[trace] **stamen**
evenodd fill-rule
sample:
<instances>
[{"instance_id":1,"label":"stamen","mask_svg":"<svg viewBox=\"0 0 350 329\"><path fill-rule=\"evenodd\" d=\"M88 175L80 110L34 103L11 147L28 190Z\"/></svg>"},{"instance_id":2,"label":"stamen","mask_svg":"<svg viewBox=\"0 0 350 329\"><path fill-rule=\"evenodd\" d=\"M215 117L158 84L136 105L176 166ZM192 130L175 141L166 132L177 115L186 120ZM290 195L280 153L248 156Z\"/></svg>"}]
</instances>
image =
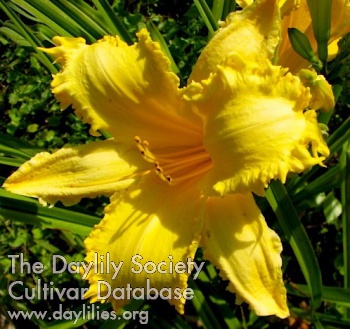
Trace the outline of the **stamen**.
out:
<instances>
[{"instance_id":1,"label":"stamen","mask_svg":"<svg viewBox=\"0 0 350 329\"><path fill-rule=\"evenodd\" d=\"M156 160L154 156L152 154L148 149L148 145L149 145L147 141L141 141L140 137L139 136L135 136L135 141L138 148L139 149L142 156L147 162L154 163Z\"/></svg>"},{"instance_id":2,"label":"stamen","mask_svg":"<svg viewBox=\"0 0 350 329\"><path fill-rule=\"evenodd\" d=\"M135 136L135 141L138 148L139 149L142 156L147 162L154 163L157 175L164 181L169 183L170 185L172 181L172 179L169 175L165 175L163 174L163 170L160 166L159 163L154 156L149 150L148 148L149 144L147 140L143 140L143 142L139 136Z\"/></svg>"},{"instance_id":3,"label":"stamen","mask_svg":"<svg viewBox=\"0 0 350 329\"><path fill-rule=\"evenodd\" d=\"M202 145L195 147L189 147L184 150L171 153L164 152L164 155L159 156L149 150L149 143L145 140L141 140L140 136L135 136L135 142L142 156L146 161L154 164L156 174L164 181L170 184L174 182L177 183L203 174L211 168L212 164L209 156ZM164 167L160 165L160 162L165 163ZM174 176L169 175L174 173Z\"/></svg>"}]
</instances>

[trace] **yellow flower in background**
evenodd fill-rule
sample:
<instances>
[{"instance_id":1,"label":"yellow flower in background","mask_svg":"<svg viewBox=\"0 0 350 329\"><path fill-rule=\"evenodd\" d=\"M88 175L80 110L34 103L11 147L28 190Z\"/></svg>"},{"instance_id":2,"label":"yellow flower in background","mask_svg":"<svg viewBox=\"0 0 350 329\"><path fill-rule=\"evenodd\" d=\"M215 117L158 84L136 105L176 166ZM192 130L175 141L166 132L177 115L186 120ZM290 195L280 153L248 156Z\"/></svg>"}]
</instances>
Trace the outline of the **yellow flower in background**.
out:
<instances>
[{"instance_id":1,"label":"yellow flower in background","mask_svg":"<svg viewBox=\"0 0 350 329\"><path fill-rule=\"evenodd\" d=\"M316 53L317 45L313 32L311 18L307 2L307 0L278 0L282 19L281 34L281 42L279 46L278 60L278 64L284 67L288 67L291 72L295 73L304 68L310 66L310 63L295 52L292 47L288 37L288 28L296 28L305 34L309 40L313 49ZM337 44L341 38L350 32L350 0L332 0L331 28L328 51L328 60L332 60L338 53L338 46ZM237 0L237 3L243 8L244 8L253 3L253 0Z\"/></svg>"},{"instance_id":2,"label":"yellow flower in background","mask_svg":"<svg viewBox=\"0 0 350 329\"><path fill-rule=\"evenodd\" d=\"M178 289L185 291L190 272L177 273L166 270L176 263L194 259L197 248L202 247L204 258L212 262L219 270L222 278L229 281L228 289L237 294L237 300L247 302L258 315L276 315L283 318L289 315L282 277L280 255L282 248L279 238L267 225L253 198L252 192L262 196L271 178L285 182L288 172L300 172L316 164L321 164L329 152L318 127L315 110L310 108L311 94L298 77L271 63L280 35L280 12L275 0L258 0L241 12L231 14L227 21L205 48L194 69L187 87L180 89L178 76L169 71L169 61L144 29L138 33L139 41L130 47L116 37L106 37L92 45L86 45L82 38L54 38L56 47L46 50L63 67L52 82L53 91L63 110L71 104L78 116L91 125L91 133L96 134L100 128L112 134L112 139L74 147L68 146L53 153L40 153L24 164L5 182L4 188L15 193L39 198L44 203L52 204L60 200L66 205L76 204L82 197L111 196L111 201L105 210L105 217L93 230L85 242L87 252L86 263L108 258L116 263L124 262L116 278L105 270L87 275L91 287L85 296L93 302L98 300L99 281L107 282L114 288L145 288L147 280L158 290L167 287L173 292ZM141 255L140 264L165 262L164 273L133 273L134 264L131 260L136 255ZM227 38L238 46L229 49L219 64L212 59L226 47ZM184 296L168 300L183 314L185 300ZM131 300L110 298L113 308L118 310ZM100 295L106 293L104 284Z\"/></svg>"},{"instance_id":3,"label":"yellow flower in background","mask_svg":"<svg viewBox=\"0 0 350 329\"><path fill-rule=\"evenodd\" d=\"M295 73L304 68L308 67L311 64L299 56L293 49L290 43L287 32L289 28L296 28L305 34L309 40L315 52L317 49L317 44L313 34L310 12L307 4L307 0L301 0L299 8L293 11L288 15L284 16L282 20L282 40L279 49L279 55L278 64L289 68L291 72ZM334 59L338 51L337 42L350 31L350 0L332 0L331 26L328 53L328 60Z\"/></svg>"}]
</instances>

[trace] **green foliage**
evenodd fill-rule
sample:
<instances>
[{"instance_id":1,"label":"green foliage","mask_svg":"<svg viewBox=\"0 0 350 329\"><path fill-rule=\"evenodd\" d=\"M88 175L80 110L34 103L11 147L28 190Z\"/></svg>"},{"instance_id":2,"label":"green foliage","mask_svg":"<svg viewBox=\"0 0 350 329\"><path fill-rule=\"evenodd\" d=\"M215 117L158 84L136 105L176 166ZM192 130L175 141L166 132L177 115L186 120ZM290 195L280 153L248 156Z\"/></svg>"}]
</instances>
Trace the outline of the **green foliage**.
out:
<instances>
[{"instance_id":1,"label":"green foliage","mask_svg":"<svg viewBox=\"0 0 350 329\"><path fill-rule=\"evenodd\" d=\"M36 146L46 149L58 148L67 143L76 144L94 139L88 134L88 127L75 117L72 111L60 112L59 107L50 90L51 75L46 69L42 67L36 58L32 56L26 49L3 43L0 48L4 49L0 58L0 81L2 88L1 92L0 107L2 114L2 119L0 123L0 131L5 132L12 136L20 137L25 140L31 141Z\"/></svg>"}]
</instances>

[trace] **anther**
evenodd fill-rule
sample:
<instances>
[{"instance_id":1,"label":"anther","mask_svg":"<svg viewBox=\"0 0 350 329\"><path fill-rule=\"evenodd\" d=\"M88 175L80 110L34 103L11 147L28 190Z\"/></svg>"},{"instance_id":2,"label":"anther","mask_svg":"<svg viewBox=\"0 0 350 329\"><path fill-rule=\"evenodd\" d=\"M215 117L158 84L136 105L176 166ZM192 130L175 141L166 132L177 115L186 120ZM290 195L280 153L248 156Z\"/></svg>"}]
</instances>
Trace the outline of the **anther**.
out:
<instances>
[{"instance_id":1,"label":"anther","mask_svg":"<svg viewBox=\"0 0 350 329\"><path fill-rule=\"evenodd\" d=\"M172 179L169 175L165 176L163 173L163 170L153 154L148 150L149 143L145 140L142 141L140 137L135 135L134 140L135 138L136 145L140 152L143 158L148 162L154 163L155 168L156 172L160 178L164 181L169 183L169 185L172 181Z\"/></svg>"},{"instance_id":2,"label":"anther","mask_svg":"<svg viewBox=\"0 0 350 329\"><path fill-rule=\"evenodd\" d=\"M160 166L158 162L155 162L155 167L158 172L162 173L163 171L163 170Z\"/></svg>"}]
</instances>

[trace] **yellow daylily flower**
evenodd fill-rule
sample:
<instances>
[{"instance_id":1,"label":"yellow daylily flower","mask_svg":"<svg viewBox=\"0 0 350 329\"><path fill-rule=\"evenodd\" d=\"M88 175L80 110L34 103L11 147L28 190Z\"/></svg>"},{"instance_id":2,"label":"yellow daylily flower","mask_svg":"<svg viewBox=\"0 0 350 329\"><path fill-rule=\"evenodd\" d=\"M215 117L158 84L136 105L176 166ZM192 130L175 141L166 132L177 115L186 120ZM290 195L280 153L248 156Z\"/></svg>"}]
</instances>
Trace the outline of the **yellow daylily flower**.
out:
<instances>
[{"instance_id":1,"label":"yellow daylily flower","mask_svg":"<svg viewBox=\"0 0 350 329\"><path fill-rule=\"evenodd\" d=\"M180 89L178 76L169 71L169 61L144 28L137 34L140 41L129 47L117 37L107 37L89 46L80 38L54 37L56 47L46 50L63 67L52 82L53 92L63 108L72 105L78 116L91 125L92 134L102 129L112 133L113 139L76 147L66 147L52 154L39 153L6 180L4 187L9 191L38 198L43 202L53 203L59 199L66 204L76 203L82 198L103 194L111 196L104 218L93 230L85 242L87 253L86 262L93 262L99 270L88 274L90 287L86 295L92 302L109 300L117 311L130 301L130 296L122 295L123 288L145 289L149 285L158 291L166 289L164 297L183 314L186 298L187 281L193 266L192 262L199 247L203 248L205 257L219 269L222 278L229 281L228 289L237 294L237 300L247 302L258 315L276 315L282 318L289 315L281 268L281 243L279 238L267 225L253 198L252 192L262 195L271 178L286 181L288 172L300 172L322 162L330 153L317 125L315 110L309 109L311 95L300 79L270 61L279 40L280 16L278 5L275 0L259 0L241 12L234 13L203 51L187 87ZM208 55L220 46L222 35L238 43L220 63L203 66ZM106 259L122 265L118 274L107 271ZM174 270L174 264L190 264L185 270ZM152 270L152 264L159 264L156 271L145 271L143 265ZM246 47L240 42L248 37ZM109 295L109 287L117 293Z\"/></svg>"}]
</instances>

